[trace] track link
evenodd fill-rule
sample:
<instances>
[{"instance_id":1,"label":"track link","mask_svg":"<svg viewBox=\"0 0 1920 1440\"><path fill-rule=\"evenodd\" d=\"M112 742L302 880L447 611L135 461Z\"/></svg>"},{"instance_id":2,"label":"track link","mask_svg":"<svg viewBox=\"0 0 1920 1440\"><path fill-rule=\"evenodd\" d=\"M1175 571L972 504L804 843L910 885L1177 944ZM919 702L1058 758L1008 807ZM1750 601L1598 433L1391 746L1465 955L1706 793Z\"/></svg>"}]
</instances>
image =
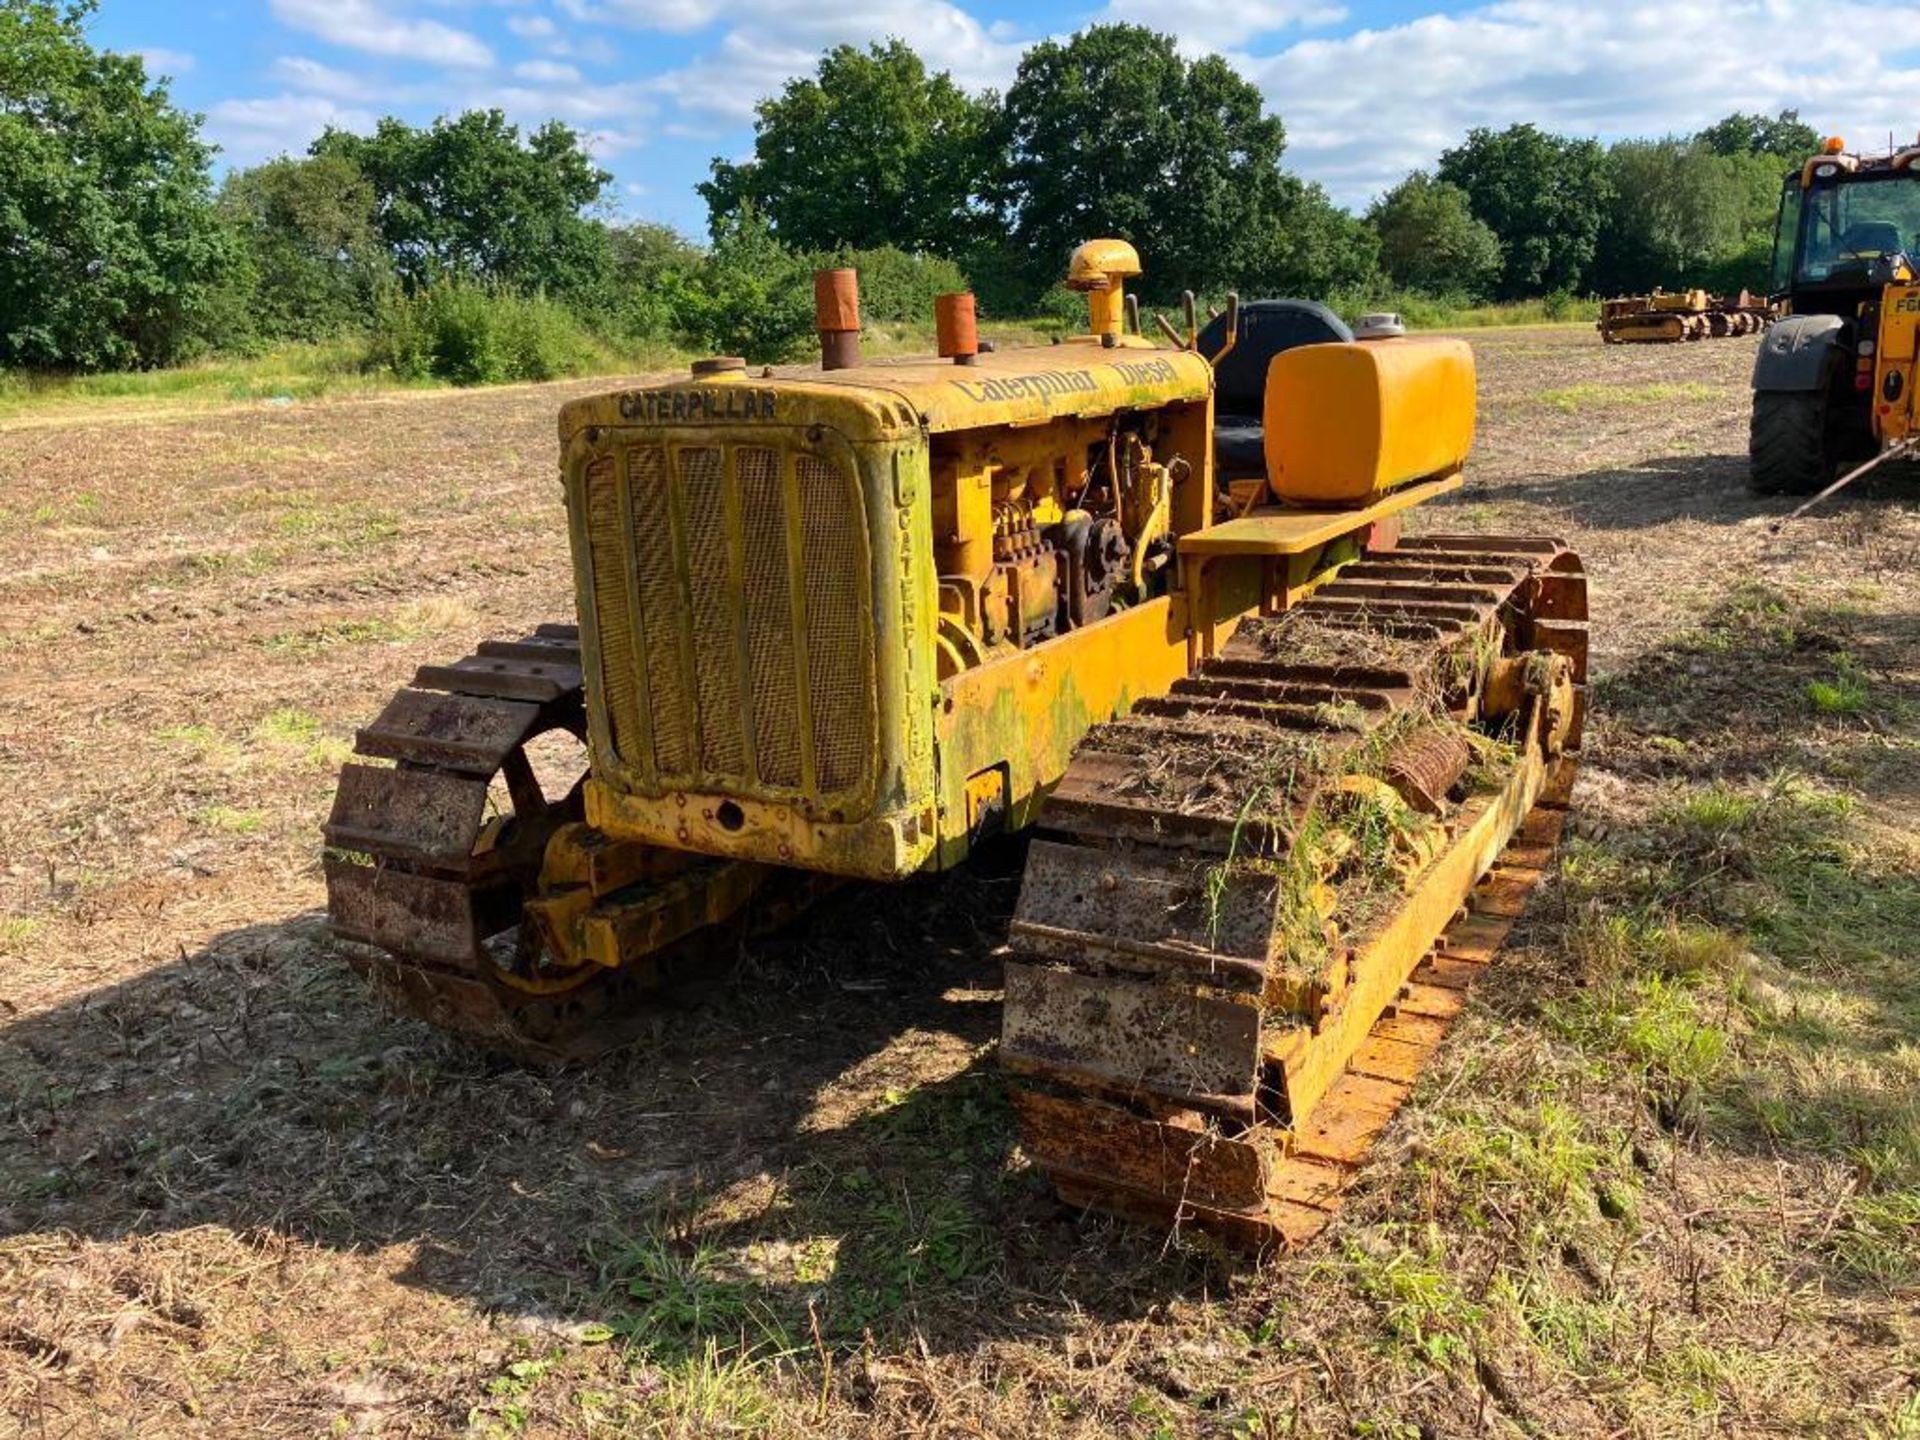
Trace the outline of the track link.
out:
<instances>
[{"instance_id":1,"label":"track link","mask_svg":"<svg viewBox=\"0 0 1920 1440\"><path fill-rule=\"evenodd\" d=\"M522 924L525 902L536 893L546 844L559 827L583 818L580 784L546 794L528 749L553 734L585 741L586 718L577 627L547 623L516 641L490 641L454 664L425 666L356 739L355 760L345 765L325 832L329 921L355 969L398 1011L522 1059L548 1063L585 1058L623 1043L650 1019L646 1001L665 988L726 967L739 936L727 926L700 931L630 967L557 966Z\"/></svg>"},{"instance_id":2,"label":"track link","mask_svg":"<svg viewBox=\"0 0 1920 1440\"><path fill-rule=\"evenodd\" d=\"M1024 1149L1067 1201L1161 1224L1196 1222L1251 1246L1298 1245L1321 1229L1463 1002L1464 989L1493 956L1551 856L1579 748L1586 682L1586 590L1578 559L1559 541L1532 537L1429 536L1363 555L1290 612L1246 620L1226 647L1168 694L1090 732L1042 815L1012 926L1001 1061L1013 1074Z\"/></svg>"}]
</instances>

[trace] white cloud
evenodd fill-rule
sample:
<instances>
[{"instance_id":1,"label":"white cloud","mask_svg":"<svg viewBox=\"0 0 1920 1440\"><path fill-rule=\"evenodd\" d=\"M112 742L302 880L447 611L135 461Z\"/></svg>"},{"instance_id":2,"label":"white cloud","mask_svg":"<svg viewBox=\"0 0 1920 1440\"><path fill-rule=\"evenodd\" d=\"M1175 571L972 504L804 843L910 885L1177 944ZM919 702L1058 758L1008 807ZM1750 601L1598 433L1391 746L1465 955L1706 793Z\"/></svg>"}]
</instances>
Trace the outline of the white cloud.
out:
<instances>
[{"instance_id":1,"label":"white cloud","mask_svg":"<svg viewBox=\"0 0 1920 1440\"><path fill-rule=\"evenodd\" d=\"M539 83L568 84L579 84L582 79L581 73L575 66L549 61L535 60L520 63L514 67L514 75L518 78Z\"/></svg>"},{"instance_id":2,"label":"white cloud","mask_svg":"<svg viewBox=\"0 0 1920 1440\"><path fill-rule=\"evenodd\" d=\"M1188 0L1175 12L1162 0L1110 0L1100 21L1130 22L1177 34L1181 51L1190 54L1207 53L1287 29L1327 25L1344 19L1348 11L1341 5L1325 0Z\"/></svg>"},{"instance_id":3,"label":"white cloud","mask_svg":"<svg viewBox=\"0 0 1920 1440\"><path fill-rule=\"evenodd\" d=\"M358 131L371 130L375 118L366 111L340 105L323 96L283 94L275 97L224 100L213 106L207 113L207 128L212 139L222 147L223 159L237 166L250 165L283 154L303 152L309 143L328 127Z\"/></svg>"},{"instance_id":4,"label":"white cloud","mask_svg":"<svg viewBox=\"0 0 1920 1440\"><path fill-rule=\"evenodd\" d=\"M298 91L345 101L371 102L381 93L381 89L367 79L323 64L306 57L280 57L274 61L270 74Z\"/></svg>"},{"instance_id":5,"label":"white cloud","mask_svg":"<svg viewBox=\"0 0 1920 1440\"><path fill-rule=\"evenodd\" d=\"M750 123L755 104L794 77L813 72L823 51L839 44L863 45L892 36L911 36L911 44L932 71L950 71L956 82L969 89L1003 85L1011 78L1023 46L1004 26L989 27L958 5L942 0L868 0L862 5L836 8L794 0L731 0L724 12L730 26L715 48L680 69L652 78L648 84L689 114L727 123ZM676 7L691 10L703 0L676 0ZM642 0L617 0L639 12ZM583 0L559 0L563 7Z\"/></svg>"},{"instance_id":6,"label":"white cloud","mask_svg":"<svg viewBox=\"0 0 1920 1440\"><path fill-rule=\"evenodd\" d=\"M393 0L271 0L273 14L287 25L315 35L334 44L375 54L458 68L485 68L493 63L492 51L476 36L436 21L409 18L394 12Z\"/></svg>"},{"instance_id":7,"label":"white cloud","mask_svg":"<svg viewBox=\"0 0 1920 1440\"><path fill-rule=\"evenodd\" d=\"M1359 206L1462 139L1469 127L1531 122L1546 129L1605 138L1691 132L1735 110L1767 112L1794 107L1815 127L1882 142L1891 125L1904 137L1916 119L1899 98L1920 88L1920 73L1860 44L1858 37L1914 24L1920 7L1776 0L1698 0L1683 6L1632 0L1605 6L1565 4L1558 0L1504 0L1475 9L1332 38L1303 40L1269 57L1231 56L1262 89L1289 129L1288 165L1327 184L1337 200Z\"/></svg>"},{"instance_id":8,"label":"white cloud","mask_svg":"<svg viewBox=\"0 0 1920 1440\"><path fill-rule=\"evenodd\" d=\"M565 85L550 88L538 85L504 85L464 94L455 108L499 107L523 125L536 125L550 119L559 119L579 129L614 131L657 113L658 103L635 82L595 86Z\"/></svg>"},{"instance_id":9,"label":"white cloud","mask_svg":"<svg viewBox=\"0 0 1920 1440\"><path fill-rule=\"evenodd\" d=\"M636 28L681 33L698 29L712 22L722 10L720 0L554 0L560 10L574 20L591 24L618 23ZM729 6L728 15L737 13Z\"/></svg>"},{"instance_id":10,"label":"white cloud","mask_svg":"<svg viewBox=\"0 0 1920 1440\"><path fill-rule=\"evenodd\" d=\"M553 57L574 58L593 64L610 64L619 59L619 51L607 34L605 25L583 26L583 33L572 36L565 34L557 23L547 15L518 15L507 18L507 28L515 36L528 42Z\"/></svg>"},{"instance_id":11,"label":"white cloud","mask_svg":"<svg viewBox=\"0 0 1920 1440\"><path fill-rule=\"evenodd\" d=\"M645 143L645 135L636 131L627 131L610 128L601 128L585 132L582 137L582 145L586 152L596 160L605 162L620 154L637 148Z\"/></svg>"},{"instance_id":12,"label":"white cloud","mask_svg":"<svg viewBox=\"0 0 1920 1440\"><path fill-rule=\"evenodd\" d=\"M137 47L133 52L141 57L150 80L157 80L163 77L178 77L193 71L197 63L194 55L180 50L157 46Z\"/></svg>"}]
</instances>

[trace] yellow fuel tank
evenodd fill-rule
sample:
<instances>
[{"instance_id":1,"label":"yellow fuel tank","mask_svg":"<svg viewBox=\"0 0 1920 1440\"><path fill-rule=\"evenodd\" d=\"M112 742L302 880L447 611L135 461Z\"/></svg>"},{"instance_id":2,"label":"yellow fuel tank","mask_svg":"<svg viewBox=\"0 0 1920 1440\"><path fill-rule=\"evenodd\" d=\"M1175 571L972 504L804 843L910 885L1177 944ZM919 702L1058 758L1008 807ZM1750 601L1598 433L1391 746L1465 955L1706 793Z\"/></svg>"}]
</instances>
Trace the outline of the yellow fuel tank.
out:
<instances>
[{"instance_id":1,"label":"yellow fuel tank","mask_svg":"<svg viewBox=\"0 0 1920 1440\"><path fill-rule=\"evenodd\" d=\"M1265 448L1270 484L1278 499L1303 504L1358 505L1402 484L1452 472L1463 466L1474 437L1476 391L1473 353L1468 343L1454 338L1420 336L1302 346L1278 354L1269 368L1264 399Z\"/></svg>"}]
</instances>

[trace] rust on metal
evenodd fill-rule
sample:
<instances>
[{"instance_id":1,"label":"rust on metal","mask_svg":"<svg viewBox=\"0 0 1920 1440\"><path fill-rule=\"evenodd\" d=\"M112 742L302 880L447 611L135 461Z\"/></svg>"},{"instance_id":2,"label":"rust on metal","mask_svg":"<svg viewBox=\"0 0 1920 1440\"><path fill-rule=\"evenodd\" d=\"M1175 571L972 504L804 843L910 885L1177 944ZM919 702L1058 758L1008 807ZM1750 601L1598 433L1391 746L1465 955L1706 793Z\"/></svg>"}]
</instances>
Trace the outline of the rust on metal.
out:
<instances>
[{"instance_id":1,"label":"rust on metal","mask_svg":"<svg viewBox=\"0 0 1920 1440\"><path fill-rule=\"evenodd\" d=\"M979 350L975 297L970 291L938 295L935 300L937 352L941 358L950 358L963 365L971 365Z\"/></svg>"},{"instance_id":2,"label":"rust on metal","mask_svg":"<svg viewBox=\"0 0 1920 1440\"><path fill-rule=\"evenodd\" d=\"M1578 737L1559 715L1585 693L1586 598L1579 562L1557 539L1439 534L1364 555L1328 586L1277 617L1245 620L1224 649L1166 696L1089 733L1043 816L1011 930L1002 1060L1014 1072L1023 1146L1065 1200L1157 1223L1193 1223L1250 1246L1299 1245L1322 1230L1496 951L1550 858ZM1336 887L1359 842L1312 819L1325 796L1371 796L1370 786L1433 833L1370 843L1407 846L1395 872L1407 878L1396 909L1349 918ZM1497 780L1480 779L1458 715L1478 715L1519 747Z\"/></svg>"},{"instance_id":3,"label":"rust on metal","mask_svg":"<svg viewBox=\"0 0 1920 1440\"><path fill-rule=\"evenodd\" d=\"M1252 1117L1259 1059L1259 1009L1244 1001L1134 981L1087 975L1069 968L1008 963L1006 1013L1001 1044L1002 1062L1011 1068L1037 1073L1069 1074L1124 1093L1151 1094L1181 1106Z\"/></svg>"},{"instance_id":4,"label":"rust on metal","mask_svg":"<svg viewBox=\"0 0 1920 1440\"><path fill-rule=\"evenodd\" d=\"M586 720L576 627L550 623L517 640L487 642L453 665L425 667L356 739L357 760L344 767L326 830L329 921L354 966L394 1008L518 1057L544 1062L583 1058L621 1043L649 1020L648 1002L657 993L727 967L740 932L729 924L755 890L760 866L708 865L699 879L643 883L658 867L632 851L583 837L580 785L548 795L527 749L546 736L584 737ZM563 832L574 837L575 866L555 873L580 878L579 952L555 950L551 927L530 925L549 844ZM610 968L589 953L609 925L634 944L633 963Z\"/></svg>"},{"instance_id":5,"label":"rust on metal","mask_svg":"<svg viewBox=\"0 0 1920 1440\"><path fill-rule=\"evenodd\" d=\"M822 348L822 368L828 371L855 367L861 364L859 298L857 272L849 267L815 270L814 279L816 329Z\"/></svg>"},{"instance_id":6,"label":"rust on metal","mask_svg":"<svg viewBox=\"0 0 1920 1440\"><path fill-rule=\"evenodd\" d=\"M1429 725L1400 739L1388 753L1385 778L1407 803L1423 813L1436 816L1444 810L1449 793L1465 774L1472 759L1469 746L1457 731Z\"/></svg>"},{"instance_id":7,"label":"rust on metal","mask_svg":"<svg viewBox=\"0 0 1920 1440\"><path fill-rule=\"evenodd\" d=\"M1778 314L1771 303L1744 290L1735 295L1713 295L1698 287L1669 293L1656 288L1651 294L1617 297L1601 301L1601 314L1596 326L1604 343L1676 343L1759 333L1770 325Z\"/></svg>"}]
</instances>

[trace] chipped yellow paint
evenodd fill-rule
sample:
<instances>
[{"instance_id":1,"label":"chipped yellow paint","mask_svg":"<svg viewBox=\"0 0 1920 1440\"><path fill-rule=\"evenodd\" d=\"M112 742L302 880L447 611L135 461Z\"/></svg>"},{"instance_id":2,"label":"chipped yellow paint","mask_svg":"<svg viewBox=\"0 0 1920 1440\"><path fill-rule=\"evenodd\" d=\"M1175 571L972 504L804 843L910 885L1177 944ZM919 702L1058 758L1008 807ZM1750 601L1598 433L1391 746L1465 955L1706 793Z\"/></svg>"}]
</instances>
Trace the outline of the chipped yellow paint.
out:
<instances>
[{"instance_id":1,"label":"chipped yellow paint","mask_svg":"<svg viewBox=\"0 0 1920 1440\"><path fill-rule=\"evenodd\" d=\"M1168 689L1251 612L1284 608L1348 559L1371 523L1430 491L1420 486L1368 508L1302 512L1213 527L1210 439L1212 371L1203 358L1126 337L1105 346L1094 339L983 355L970 367L930 359L872 364L793 379L736 372L586 398L565 406L560 421L588 690L591 772L584 789L587 821L615 839L727 858L883 881L960 862L973 844L990 771L1004 775L1005 829L1029 826L1087 730ZM832 792L815 783L810 761L797 785L769 780L751 714L744 722L745 778L726 778L700 757L680 771L657 765L647 712L627 696L622 713L643 720L615 747L602 672L609 654L635 665L637 632L606 631L599 610L635 615L645 610L632 570L621 581L617 556L651 544L686 549L686 499L674 498L663 534L643 529L631 499L596 502L594 485L650 446L671 470L692 450L722 454L729 556L717 581L675 562L686 605L710 582L726 617L702 644L725 643L738 695L754 680L745 606L750 586L735 458L744 449L772 449L787 458L789 575L818 559L793 522L793 457L822 456L851 475L861 509L855 613L829 615L836 633L871 645L871 770L857 791ZM1083 424L1123 411L1159 412L1164 449L1187 456L1192 476L1173 489L1167 522L1186 552L1170 593L1026 649L1002 646L960 673L941 680L930 451L935 436L976 431L1012 436L1029 427ZM705 719L709 702L683 639L668 699ZM819 622L794 578L792 648L804 653ZM820 734L808 687L795 684L798 731Z\"/></svg>"},{"instance_id":2,"label":"chipped yellow paint","mask_svg":"<svg viewBox=\"0 0 1920 1440\"><path fill-rule=\"evenodd\" d=\"M1008 830L1030 825L1045 797L1064 774L1074 749L1092 726L1126 713L1136 699L1163 694L1188 672L1190 651L1183 595L1159 598L1077 630L1030 651L1013 652L944 682L936 728L939 765L938 849L934 862L944 868L964 860L969 848L967 786L971 777L994 766L1005 765L1008 779Z\"/></svg>"},{"instance_id":3,"label":"chipped yellow paint","mask_svg":"<svg viewBox=\"0 0 1920 1440\"><path fill-rule=\"evenodd\" d=\"M559 422L563 445L587 430L635 423L678 427L722 424L829 425L855 441L1043 422L1064 417L1104 416L1125 409L1157 409L1171 404L1208 401L1212 391L1212 371L1197 354L1156 347L1139 337L1126 337L1110 348L1086 338L1057 345L984 353L970 367L930 358L872 363L800 378L762 379L743 371L588 398L564 406Z\"/></svg>"}]
</instances>

